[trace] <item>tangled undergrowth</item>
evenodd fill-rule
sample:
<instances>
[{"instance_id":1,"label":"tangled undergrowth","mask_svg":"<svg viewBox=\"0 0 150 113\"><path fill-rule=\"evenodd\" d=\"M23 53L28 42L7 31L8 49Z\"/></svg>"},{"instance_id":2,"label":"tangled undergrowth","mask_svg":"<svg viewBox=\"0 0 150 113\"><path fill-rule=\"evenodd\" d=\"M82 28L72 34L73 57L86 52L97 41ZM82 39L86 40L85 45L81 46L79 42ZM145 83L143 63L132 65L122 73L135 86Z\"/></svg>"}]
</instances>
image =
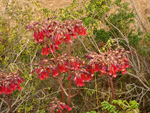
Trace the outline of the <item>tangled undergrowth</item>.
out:
<instances>
[{"instance_id":1,"label":"tangled undergrowth","mask_svg":"<svg viewBox=\"0 0 150 113\"><path fill-rule=\"evenodd\" d=\"M33 2L34 8L27 4L20 5L17 1L12 0L11 2L7 1L3 1L4 9L0 18L0 112L5 113L13 112L24 113L39 113L56 112L63 113L67 112L78 113L103 113L107 112L114 113L125 112L130 113L135 112L137 113L141 111L145 113L149 112L150 98L150 69L150 47L150 33L148 27L142 21L139 16L133 0L129 3L118 0L114 2L110 0L92 0L81 2L77 0L73 0L72 4L65 8L61 8L54 10L46 8L42 8L38 2ZM115 11L110 13L111 7L115 7ZM133 8L132 8L128 5L133 5Z\"/></svg>"}]
</instances>

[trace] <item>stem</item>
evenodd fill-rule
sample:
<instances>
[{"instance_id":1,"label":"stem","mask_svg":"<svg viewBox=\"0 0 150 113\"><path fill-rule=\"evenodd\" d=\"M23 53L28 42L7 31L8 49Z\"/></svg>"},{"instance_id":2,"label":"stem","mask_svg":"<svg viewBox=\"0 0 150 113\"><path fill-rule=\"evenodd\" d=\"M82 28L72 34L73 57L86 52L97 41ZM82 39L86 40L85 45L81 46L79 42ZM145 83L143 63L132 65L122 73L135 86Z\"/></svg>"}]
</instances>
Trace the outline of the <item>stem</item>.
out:
<instances>
[{"instance_id":1,"label":"stem","mask_svg":"<svg viewBox=\"0 0 150 113\"><path fill-rule=\"evenodd\" d=\"M11 94L10 97L8 95L8 101L7 102L11 113L13 113L13 110L11 106Z\"/></svg>"},{"instance_id":2,"label":"stem","mask_svg":"<svg viewBox=\"0 0 150 113\"><path fill-rule=\"evenodd\" d=\"M76 94L75 94L71 96L71 98L75 97L78 93L79 95L80 89L80 87L78 91Z\"/></svg>"},{"instance_id":3,"label":"stem","mask_svg":"<svg viewBox=\"0 0 150 113\"><path fill-rule=\"evenodd\" d=\"M71 98L71 79L69 80L69 84L68 97L68 106L70 106ZM70 56L70 43L68 43L68 56ZM69 76L71 73L71 71L69 69ZM69 63L69 67L70 69L70 61Z\"/></svg>"},{"instance_id":4,"label":"stem","mask_svg":"<svg viewBox=\"0 0 150 113\"><path fill-rule=\"evenodd\" d=\"M113 83L113 77L110 77L108 74L108 77L110 81L111 90L112 94L112 99L115 100L114 88Z\"/></svg>"},{"instance_id":5,"label":"stem","mask_svg":"<svg viewBox=\"0 0 150 113\"><path fill-rule=\"evenodd\" d=\"M65 102L64 93L65 91L63 87L63 85L60 71L59 70L58 65L56 65L56 68L59 74L58 77L58 81L60 85L61 89L62 101L64 104ZM57 58L56 51L53 45L54 50L54 54L55 64L57 64Z\"/></svg>"},{"instance_id":6,"label":"stem","mask_svg":"<svg viewBox=\"0 0 150 113\"><path fill-rule=\"evenodd\" d=\"M96 94L97 106L99 106L99 100L98 102L99 98L98 100L98 94L97 83L97 79L95 75L95 86Z\"/></svg>"},{"instance_id":7,"label":"stem","mask_svg":"<svg viewBox=\"0 0 150 113\"><path fill-rule=\"evenodd\" d=\"M63 87L62 84L62 79L60 75L58 77L58 81L61 87L61 94L62 98L62 102L65 103L64 94L64 89L62 87Z\"/></svg>"}]
</instances>

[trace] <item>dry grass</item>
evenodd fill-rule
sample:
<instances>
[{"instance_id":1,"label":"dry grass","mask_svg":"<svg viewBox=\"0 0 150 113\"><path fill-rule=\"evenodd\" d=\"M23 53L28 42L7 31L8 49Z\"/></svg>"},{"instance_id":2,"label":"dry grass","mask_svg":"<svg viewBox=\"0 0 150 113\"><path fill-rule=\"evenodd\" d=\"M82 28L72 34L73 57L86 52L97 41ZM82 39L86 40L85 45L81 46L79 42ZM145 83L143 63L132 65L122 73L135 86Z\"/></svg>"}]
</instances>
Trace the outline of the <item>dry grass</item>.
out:
<instances>
[{"instance_id":1,"label":"dry grass","mask_svg":"<svg viewBox=\"0 0 150 113\"><path fill-rule=\"evenodd\" d=\"M21 5L26 4L27 4L34 8L33 2L35 2L35 1L39 3L40 3L42 8L51 8L49 9L63 8L71 4L73 0L23 0L19 1L21 0L15 0L18 1ZM143 19L146 19L147 16L150 16L150 0L135 0L135 3L137 8L140 15ZM3 13L5 5L2 3L5 1L9 1L10 4L12 0L0 0L0 11L2 11ZM129 4L131 0L124 0L122 1L129 2ZM114 10L113 8L112 11ZM81 1L83 0L79 0Z\"/></svg>"}]
</instances>

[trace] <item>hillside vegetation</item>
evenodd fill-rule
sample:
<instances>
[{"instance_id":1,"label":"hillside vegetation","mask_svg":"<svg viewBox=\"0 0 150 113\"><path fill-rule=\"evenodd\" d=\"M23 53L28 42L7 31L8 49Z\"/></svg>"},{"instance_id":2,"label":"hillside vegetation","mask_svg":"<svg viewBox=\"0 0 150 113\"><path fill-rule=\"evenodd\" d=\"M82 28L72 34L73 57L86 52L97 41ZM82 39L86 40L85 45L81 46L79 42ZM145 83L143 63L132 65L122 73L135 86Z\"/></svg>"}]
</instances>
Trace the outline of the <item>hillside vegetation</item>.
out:
<instances>
[{"instance_id":1,"label":"hillside vegetation","mask_svg":"<svg viewBox=\"0 0 150 113\"><path fill-rule=\"evenodd\" d=\"M146 113L150 112L150 30L150 4L148 0L75 0L42 0L37 1L25 0L21 1L17 0L0 0L0 113L67 113L65 112L75 113Z\"/></svg>"}]
</instances>

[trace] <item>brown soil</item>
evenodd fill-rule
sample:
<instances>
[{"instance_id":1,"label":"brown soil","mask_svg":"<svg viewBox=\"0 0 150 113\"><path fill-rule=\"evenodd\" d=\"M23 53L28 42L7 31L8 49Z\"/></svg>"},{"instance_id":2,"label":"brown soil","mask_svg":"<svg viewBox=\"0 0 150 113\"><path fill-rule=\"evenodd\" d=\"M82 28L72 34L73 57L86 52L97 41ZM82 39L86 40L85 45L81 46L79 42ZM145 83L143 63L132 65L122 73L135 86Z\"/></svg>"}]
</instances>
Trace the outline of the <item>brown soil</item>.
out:
<instances>
[{"instance_id":1,"label":"brown soil","mask_svg":"<svg viewBox=\"0 0 150 113\"><path fill-rule=\"evenodd\" d=\"M39 0L39 2L43 7L53 9L59 8L63 8L67 6L72 3L73 0Z\"/></svg>"}]
</instances>

